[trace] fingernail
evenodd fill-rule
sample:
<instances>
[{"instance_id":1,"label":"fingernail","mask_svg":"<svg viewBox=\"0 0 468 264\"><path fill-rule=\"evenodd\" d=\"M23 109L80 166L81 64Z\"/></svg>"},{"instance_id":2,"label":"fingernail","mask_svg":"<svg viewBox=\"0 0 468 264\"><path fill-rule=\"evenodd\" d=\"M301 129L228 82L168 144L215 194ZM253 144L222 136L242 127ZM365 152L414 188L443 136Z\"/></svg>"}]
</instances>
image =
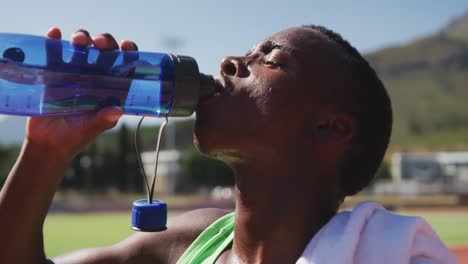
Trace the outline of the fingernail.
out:
<instances>
[{"instance_id":1,"label":"fingernail","mask_svg":"<svg viewBox=\"0 0 468 264\"><path fill-rule=\"evenodd\" d=\"M88 40L86 34L82 32L76 32L72 34L72 42L75 44L85 46L88 44Z\"/></svg>"},{"instance_id":2,"label":"fingernail","mask_svg":"<svg viewBox=\"0 0 468 264\"><path fill-rule=\"evenodd\" d=\"M102 33L101 35L105 37L105 38L110 40L111 41L116 42L115 38L109 33Z\"/></svg>"},{"instance_id":3,"label":"fingernail","mask_svg":"<svg viewBox=\"0 0 468 264\"><path fill-rule=\"evenodd\" d=\"M51 38L57 39L61 39L62 37L62 35L60 29L57 27L53 27L49 29L47 33L47 36Z\"/></svg>"},{"instance_id":4,"label":"fingernail","mask_svg":"<svg viewBox=\"0 0 468 264\"><path fill-rule=\"evenodd\" d=\"M90 35L88 31L84 29L78 29L74 32L79 32L84 33L87 38L90 38Z\"/></svg>"},{"instance_id":5,"label":"fingernail","mask_svg":"<svg viewBox=\"0 0 468 264\"><path fill-rule=\"evenodd\" d=\"M72 37L77 37L78 36L83 37L87 37L85 33L80 31L76 31L78 32L74 32L72 35Z\"/></svg>"},{"instance_id":6,"label":"fingernail","mask_svg":"<svg viewBox=\"0 0 468 264\"><path fill-rule=\"evenodd\" d=\"M134 51L138 50L138 49L137 45L133 42L128 40L123 40L121 43L121 49L123 50L130 51Z\"/></svg>"}]
</instances>

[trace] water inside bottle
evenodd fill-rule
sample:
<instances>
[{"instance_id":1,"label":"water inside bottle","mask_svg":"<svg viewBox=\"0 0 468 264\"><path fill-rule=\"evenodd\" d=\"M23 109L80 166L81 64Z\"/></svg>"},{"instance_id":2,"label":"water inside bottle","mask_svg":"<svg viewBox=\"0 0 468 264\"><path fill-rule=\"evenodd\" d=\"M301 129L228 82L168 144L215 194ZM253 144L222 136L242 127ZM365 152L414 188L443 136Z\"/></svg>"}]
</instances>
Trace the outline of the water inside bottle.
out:
<instances>
[{"instance_id":1,"label":"water inside bottle","mask_svg":"<svg viewBox=\"0 0 468 264\"><path fill-rule=\"evenodd\" d=\"M145 54L137 53L108 52L103 54L96 49L82 50L72 49L64 44L53 40L48 40L46 44L48 53L39 55L31 50L24 51L17 47L9 47L3 50L3 58L0 58L0 112L8 114L33 116L46 115L59 115L95 111L106 106L120 106L128 114L158 116L163 116L167 114L171 106L173 85L173 72L165 70L168 63L172 63L169 57L145 58ZM149 59L158 63L150 63L144 59ZM58 54L49 54L58 50Z\"/></svg>"}]
</instances>

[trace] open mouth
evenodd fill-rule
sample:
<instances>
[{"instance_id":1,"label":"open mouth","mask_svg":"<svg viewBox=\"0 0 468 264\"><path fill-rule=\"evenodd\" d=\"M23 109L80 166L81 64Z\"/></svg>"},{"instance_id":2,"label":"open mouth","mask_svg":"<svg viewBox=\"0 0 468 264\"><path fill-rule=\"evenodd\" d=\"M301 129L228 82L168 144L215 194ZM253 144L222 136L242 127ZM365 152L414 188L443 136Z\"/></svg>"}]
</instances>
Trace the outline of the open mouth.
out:
<instances>
[{"instance_id":1,"label":"open mouth","mask_svg":"<svg viewBox=\"0 0 468 264\"><path fill-rule=\"evenodd\" d=\"M214 92L211 93L199 98L198 106L197 108L201 106L203 104L208 101L211 101L211 99L218 97L225 93L226 91L224 84L224 81L219 78L214 78Z\"/></svg>"},{"instance_id":2,"label":"open mouth","mask_svg":"<svg viewBox=\"0 0 468 264\"><path fill-rule=\"evenodd\" d=\"M223 80L220 80L220 78L216 78L215 81L215 91L214 96L219 96L227 91L226 90L226 89L223 83Z\"/></svg>"},{"instance_id":3,"label":"open mouth","mask_svg":"<svg viewBox=\"0 0 468 264\"><path fill-rule=\"evenodd\" d=\"M198 107L196 108L198 108L206 102L211 101L211 99L214 99L223 96L230 95L233 90L233 85L229 79L224 76L220 76L215 78L214 79L214 93L210 93L209 95L199 98Z\"/></svg>"},{"instance_id":4,"label":"open mouth","mask_svg":"<svg viewBox=\"0 0 468 264\"><path fill-rule=\"evenodd\" d=\"M220 95L229 94L234 90L234 87L230 79L224 76L219 76L221 77L215 78L215 87L216 95Z\"/></svg>"}]
</instances>

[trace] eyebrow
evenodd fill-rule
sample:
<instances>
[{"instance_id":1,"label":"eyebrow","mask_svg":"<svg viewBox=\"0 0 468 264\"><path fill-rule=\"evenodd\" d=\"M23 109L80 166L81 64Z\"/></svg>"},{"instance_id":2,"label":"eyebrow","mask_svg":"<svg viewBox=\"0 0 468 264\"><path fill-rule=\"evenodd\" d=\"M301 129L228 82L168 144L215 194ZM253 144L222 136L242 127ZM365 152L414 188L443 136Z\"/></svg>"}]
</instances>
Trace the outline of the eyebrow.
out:
<instances>
[{"instance_id":1,"label":"eyebrow","mask_svg":"<svg viewBox=\"0 0 468 264\"><path fill-rule=\"evenodd\" d=\"M292 52L293 50L292 48L276 43L270 40L269 40L260 44L260 45L261 46L257 46L249 50L245 55L245 56L249 56L257 47L259 47L260 50L264 50L266 49L270 50L277 49L283 50L288 52Z\"/></svg>"}]
</instances>

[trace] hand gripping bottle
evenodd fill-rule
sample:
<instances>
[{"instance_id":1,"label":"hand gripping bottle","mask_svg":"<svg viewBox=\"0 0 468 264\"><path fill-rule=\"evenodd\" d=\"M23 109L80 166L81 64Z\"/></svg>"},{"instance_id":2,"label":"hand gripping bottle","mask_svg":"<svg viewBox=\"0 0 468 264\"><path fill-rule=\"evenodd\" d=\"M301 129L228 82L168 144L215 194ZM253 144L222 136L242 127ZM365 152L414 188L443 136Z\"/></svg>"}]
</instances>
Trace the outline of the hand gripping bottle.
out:
<instances>
[{"instance_id":1,"label":"hand gripping bottle","mask_svg":"<svg viewBox=\"0 0 468 264\"><path fill-rule=\"evenodd\" d=\"M196 61L191 57L168 54L130 51L101 51L93 47L78 47L66 41L45 38L40 36L0 33L0 114L33 116L66 115L95 111L106 106L120 106L125 114L160 117L175 116L191 116L200 100L215 93L214 77L199 73ZM132 212L132 228L141 231L160 231L166 228L167 211L166 202L146 199L134 201Z\"/></svg>"},{"instance_id":2,"label":"hand gripping bottle","mask_svg":"<svg viewBox=\"0 0 468 264\"><path fill-rule=\"evenodd\" d=\"M106 106L120 106L126 114L161 117L166 116L190 116L194 111L199 100L214 93L215 89L213 77L199 73L196 61L191 57L168 54L131 51L102 51L93 47L82 48L74 45L67 41L50 39L44 37L18 34L0 33L0 114L33 116L66 115L94 111Z\"/></svg>"}]
</instances>

